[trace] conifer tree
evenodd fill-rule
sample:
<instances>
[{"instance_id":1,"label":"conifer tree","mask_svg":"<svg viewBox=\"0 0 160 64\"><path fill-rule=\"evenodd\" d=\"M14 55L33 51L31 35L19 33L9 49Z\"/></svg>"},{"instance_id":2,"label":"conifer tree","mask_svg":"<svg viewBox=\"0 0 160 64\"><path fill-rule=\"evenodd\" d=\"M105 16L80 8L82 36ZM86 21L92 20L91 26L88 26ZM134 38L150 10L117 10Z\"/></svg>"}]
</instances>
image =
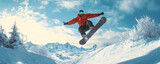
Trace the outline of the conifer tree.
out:
<instances>
[{"instance_id":1,"label":"conifer tree","mask_svg":"<svg viewBox=\"0 0 160 64\"><path fill-rule=\"evenodd\" d=\"M4 45L2 46L4 46L8 44L8 39L5 33L4 32L4 28L3 30L2 26L0 26L0 46Z\"/></svg>"},{"instance_id":2,"label":"conifer tree","mask_svg":"<svg viewBox=\"0 0 160 64\"><path fill-rule=\"evenodd\" d=\"M19 37L20 33L16 31L19 29L17 29L16 24L16 22L11 29L14 31L10 32L11 36L9 42L12 47L15 47L22 44L21 40L20 39L20 35Z\"/></svg>"}]
</instances>

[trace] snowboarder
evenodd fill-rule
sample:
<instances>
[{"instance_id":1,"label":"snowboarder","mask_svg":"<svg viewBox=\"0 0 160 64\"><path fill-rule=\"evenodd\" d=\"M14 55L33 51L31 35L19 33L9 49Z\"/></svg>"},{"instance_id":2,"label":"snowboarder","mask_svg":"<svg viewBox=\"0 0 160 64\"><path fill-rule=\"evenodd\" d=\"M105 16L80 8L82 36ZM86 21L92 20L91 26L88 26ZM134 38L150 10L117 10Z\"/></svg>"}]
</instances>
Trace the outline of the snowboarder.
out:
<instances>
[{"instance_id":1,"label":"snowboarder","mask_svg":"<svg viewBox=\"0 0 160 64\"><path fill-rule=\"evenodd\" d=\"M66 25L71 25L76 23L77 21L79 25L79 31L83 39L84 38L85 40L86 33L85 32L93 28L94 27L93 23L89 20L88 19L100 16L100 15L104 15L104 12L99 13L95 14L89 14L91 13L86 14L85 15L83 10L79 10L78 16L77 17L73 19L68 22L63 22L65 26Z\"/></svg>"}]
</instances>

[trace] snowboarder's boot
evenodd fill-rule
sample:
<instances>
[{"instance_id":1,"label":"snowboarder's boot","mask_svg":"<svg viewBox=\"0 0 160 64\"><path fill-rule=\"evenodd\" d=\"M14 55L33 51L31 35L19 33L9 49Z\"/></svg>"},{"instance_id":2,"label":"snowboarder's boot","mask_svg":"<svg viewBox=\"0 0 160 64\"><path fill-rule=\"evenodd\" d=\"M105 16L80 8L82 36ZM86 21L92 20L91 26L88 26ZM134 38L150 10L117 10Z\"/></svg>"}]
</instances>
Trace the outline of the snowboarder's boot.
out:
<instances>
[{"instance_id":1,"label":"snowboarder's boot","mask_svg":"<svg viewBox=\"0 0 160 64\"><path fill-rule=\"evenodd\" d=\"M91 31L94 26L93 24L89 19L86 23L87 26L89 26L89 28Z\"/></svg>"},{"instance_id":2,"label":"snowboarder's boot","mask_svg":"<svg viewBox=\"0 0 160 64\"><path fill-rule=\"evenodd\" d=\"M87 35L82 35L83 39L87 40L89 39L85 36Z\"/></svg>"},{"instance_id":3,"label":"snowboarder's boot","mask_svg":"<svg viewBox=\"0 0 160 64\"><path fill-rule=\"evenodd\" d=\"M94 27L95 26L89 26L89 28L91 31Z\"/></svg>"}]
</instances>

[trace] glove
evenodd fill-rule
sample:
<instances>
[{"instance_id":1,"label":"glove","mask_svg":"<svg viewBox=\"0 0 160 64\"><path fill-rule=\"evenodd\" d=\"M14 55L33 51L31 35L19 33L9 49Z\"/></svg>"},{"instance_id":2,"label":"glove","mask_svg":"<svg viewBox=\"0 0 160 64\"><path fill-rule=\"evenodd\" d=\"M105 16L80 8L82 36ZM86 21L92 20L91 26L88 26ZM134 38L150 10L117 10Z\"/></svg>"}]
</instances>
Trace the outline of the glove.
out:
<instances>
[{"instance_id":1,"label":"glove","mask_svg":"<svg viewBox=\"0 0 160 64\"><path fill-rule=\"evenodd\" d=\"M62 22L65 24L63 25L67 25L69 23L67 22Z\"/></svg>"},{"instance_id":2,"label":"glove","mask_svg":"<svg viewBox=\"0 0 160 64\"><path fill-rule=\"evenodd\" d=\"M104 12L102 12L97 15L104 15Z\"/></svg>"}]
</instances>

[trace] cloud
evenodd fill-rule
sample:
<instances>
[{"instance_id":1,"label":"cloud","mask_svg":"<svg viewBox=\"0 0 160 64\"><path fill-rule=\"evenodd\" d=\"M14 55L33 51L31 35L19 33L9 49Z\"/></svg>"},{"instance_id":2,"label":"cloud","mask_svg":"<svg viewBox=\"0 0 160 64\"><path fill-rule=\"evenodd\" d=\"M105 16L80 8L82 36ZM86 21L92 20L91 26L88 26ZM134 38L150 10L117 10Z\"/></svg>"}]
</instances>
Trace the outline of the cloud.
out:
<instances>
[{"instance_id":1,"label":"cloud","mask_svg":"<svg viewBox=\"0 0 160 64\"><path fill-rule=\"evenodd\" d=\"M57 8L52 11L54 12L60 12L60 9L62 8Z\"/></svg>"},{"instance_id":2,"label":"cloud","mask_svg":"<svg viewBox=\"0 0 160 64\"><path fill-rule=\"evenodd\" d=\"M92 45L97 44L99 47L107 45L116 43L122 39L120 38L121 32L117 32L112 30L103 30L105 29L99 31L98 29L99 32L96 32L96 35L95 33L89 41L88 41L86 45L90 46L94 46Z\"/></svg>"},{"instance_id":3,"label":"cloud","mask_svg":"<svg viewBox=\"0 0 160 64\"><path fill-rule=\"evenodd\" d=\"M107 30L109 31L105 31L102 35L102 37L107 38L105 39L110 39L120 34L111 30Z\"/></svg>"},{"instance_id":4,"label":"cloud","mask_svg":"<svg viewBox=\"0 0 160 64\"><path fill-rule=\"evenodd\" d=\"M69 9L73 9L77 6L79 6L84 3L80 0L75 0L77 1L71 0L44 0L46 1L41 1L41 7L40 5L39 9L45 9L45 8L49 3L50 1L52 5L53 3L55 5L56 3L56 6L53 10L53 12L60 12L60 10L64 8Z\"/></svg>"},{"instance_id":5,"label":"cloud","mask_svg":"<svg viewBox=\"0 0 160 64\"><path fill-rule=\"evenodd\" d=\"M48 18L45 14L40 14L42 13L36 12L33 9L33 8L28 7L29 1L30 0L26 0L20 4L25 5L27 5L24 7L20 6L17 8L12 8L11 10L7 9L2 12L0 12L0 23L5 30L8 36L9 35L8 33L12 30L10 29L13 25L15 21L17 23L18 31L23 34L26 35L27 35L28 41L30 41L37 44L43 44L57 42L64 43L68 42L75 45L80 46L79 43L80 38L81 40L80 32L79 34L78 29L71 28L67 28L67 26L65 26L59 25L61 21L59 19L53 18L52 19ZM116 37L121 33L110 30L99 29L92 37L87 43L87 44L82 47L90 47L95 44L106 43L116 42L115 41L120 37ZM65 1L67 0L59 1L57 0L56 2L58 6L61 6L54 12L58 12L63 8L72 9L83 4L83 2L79 1ZM114 22L116 25L118 20L124 17L119 16L119 15L116 11L112 10L109 11L106 11L107 16L109 16L110 17L106 19L109 20L107 21ZM43 4L42 8L49 4L49 1L46 2L40 3ZM51 21L53 23L51 27L50 25ZM95 0L95 4L96 2L98 0ZM59 4L57 3L58 1L59 3ZM12 12L9 12L10 11Z\"/></svg>"},{"instance_id":6,"label":"cloud","mask_svg":"<svg viewBox=\"0 0 160 64\"><path fill-rule=\"evenodd\" d=\"M71 28L67 28L64 26L58 26L50 27L51 28L45 27L51 25L48 23L47 22L49 18L48 18L43 14L38 13L40 12L35 12L26 6L27 7L23 7L19 6L17 10L13 9L12 12L9 13L7 10L5 10L2 12L0 12L1 13L0 18L0 23L5 30L7 34L7 36L10 36L9 32L11 32L11 28L16 21L17 28L18 26L18 31L23 34L28 36L27 37L28 41L30 41L36 44L45 44L51 42L49 43L57 42L64 43L68 42L72 44L79 45L78 43L75 43L79 41L80 37L74 35L77 35L77 33L75 29ZM57 23L61 22L57 19L55 19L53 20ZM53 21L52 19L50 22ZM12 14L15 13L17 14Z\"/></svg>"},{"instance_id":7,"label":"cloud","mask_svg":"<svg viewBox=\"0 0 160 64\"><path fill-rule=\"evenodd\" d=\"M57 5L63 7L63 8L72 9L77 6L81 5L82 3L82 1L71 1L63 0L65 1L57 0Z\"/></svg>"},{"instance_id":8,"label":"cloud","mask_svg":"<svg viewBox=\"0 0 160 64\"><path fill-rule=\"evenodd\" d=\"M55 24L60 24L60 20L56 19L51 19L53 20Z\"/></svg>"},{"instance_id":9,"label":"cloud","mask_svg":"<svg viewBox=\"0 0 160 64\"><path fill-rule=\"evenodd\" d=\"M48 5L48 1L41 1L41 4L44 5Z\"/></svg>"},{"instance_id":10,"label":"cloud","mask_svg":"<svg viewBox=\"0 0 160 64\"><path fill-rule=\"evenodd\" d=\"M44 8L48 5L49 1L45 0L46 1L41 1L41 7L40 5L39 9L46 9Z\"/></svg>"},{"instance_id":11,"label":"cloud","mask_svg":"<svg viewBox=\"0 0 160 64\"><path fill-rule=\"evenodd\" d=\"M25 35L27 35L28 41L30 41L36 44L43 44L57 42L64 43L68 42L74 45L81 47L81 45L79 45L79 41L81 38L81 37L77 29L72 28L68 28L64 26L59 26L49 27L51 28L45 27L49 25L46 21L49 19L43 14L37 13L39 12L34 12L34 11L29 9L26 7L19 7L18 10L11 11L18 13L15 15L13 15L7 12L7 10L3 11L1 16L0 17L0 22L7 33L11 31L11 29L10 29L13 25L15 21L16 21L18 29L19 32ZM83 47L92 47L94 44L101 45L101 46L106 43L112 43L117 41L119 37L116 37L121 33L110 30L105 30L99 29L92 37L87 43L88 44L83 45ZM57 19L54 19L49 22L54 21L56 22L54 23L58 23L61 22ZM8 33L7 35L9 35Z\"/></svg>"},{"instance_id":12,"label":"cloud","mask_svg":"<svg viewBox=\"0 0 160 64\"><path fill-rule=\"evenodd\" d=\"M18 2L20 0L14 0L12 1Z\"/></svg>"},{"instance_id":13,"label":"cloud","mask_svg":"<svg viewBox=\"0 0 160 64\"><path fill-rule=\"evenodd\" d=\"M45 7L44 6L40 6L39 9L45 9Z\"/></svg>"},{"instance_id":14,"label":"cloud","mask_svg":"<svg viewBox=\"0 0 160 64\"><path fill-rule=\"evenodd\" d=\"M94 0L94 4L98 4L98 1L96 0Z\"/></svg>"},{"instance_id":15,"label":"cloud","mask_svg":"<svg viewBox=\"0 0 160 64\"><path fill-rule=\"evenodd\" d=\"M107 14L108 18L107 19L107 23L110 23L116 25L119 23L117 22L124 18L124 15L120 15L117 11L113 10L108 10L110 11L106 11L105 14Z\"/></svg>"},{"instance_id":16,"label":"cloud","mask_svg":"<svg viewBox=\"0 0 160 64\"><path fill-rule=\"evenodd\" d=\"M131 29L124 27L117 27L117 29L121 30L130 31Z\"/></svg>"},{"instance_id":17,"label":"cloud","mask_svg":"<svg viewBox=\"0 0 160 64\"><path fill-rule=\"evenodd\" d=\"M145 8L146 6L147 10L152 11L156 11L160 9L158 6L158 3L157 5L156 0L149 1L147 0L121 0L123 1L118 1L118 3L117 8L121 10L122 11L129 13L132 13L137 9Z\"/></svg>"},{"instance_id":18,"label":"cloud","mask_svg":"<svg viewBox=\"0 0 160 64\"><path fill-rule=\"evenodd\" d=\"M24 35L27 35L27 40L32 42L36 44L42 44L51 43L55 42L64 43L68 42L79 47L82 47L80 44L79 46L79 41L81 38L80 34L77 29L71 28L67 28L66 26L58 25L60 26L46 27L50 25L48 22L51 22L59 24L60 20L56 19L54 19L48 20L50 19L43 14L38 13L40 12L34 12L31 7L31 9L26 6L27 7L23 7L19 6L18 9L12 9L12 12L9 13L7 10L4 10L2 13L1 11L0 19L0 23L5 30L7 34L7 36L11 35L7 33L11 32L11 29L9 29L13 26L14 22L16 22L18 29L18 31ZM105 30L99 29L92 37L87 43L88 44L83 45L84 48L85 47L92 47L94 44L101 45L101 46L106 43L112 43L117 41L118 39L119 41L119 37L116 37L121 33L110 30ZM16 13L17 14L12 14L12 13Z\"/></svg>"},{"instance_id":19,"label":"cloud","mask_svg":"<svg viewBox=\"0 0 160 64\"><path fill-rule=\"evenodd\" d=\"M135 9L144 7L147 1L145 0L141 1L137 0L121 0L123 1L118 1L118 5L117 6L119 9L128 13L131 13L135 11Z\"/></svg>"},{"instance_id":20,"label":"cloud","mask_svg":"<svg viewBox=\"0 0 160 64\"><path fill-rule=\"evenodd\" d=\"M19 4L24 5L28 6L29 4L29 0L25 0Z\"/></svg>"}]
</instances>

